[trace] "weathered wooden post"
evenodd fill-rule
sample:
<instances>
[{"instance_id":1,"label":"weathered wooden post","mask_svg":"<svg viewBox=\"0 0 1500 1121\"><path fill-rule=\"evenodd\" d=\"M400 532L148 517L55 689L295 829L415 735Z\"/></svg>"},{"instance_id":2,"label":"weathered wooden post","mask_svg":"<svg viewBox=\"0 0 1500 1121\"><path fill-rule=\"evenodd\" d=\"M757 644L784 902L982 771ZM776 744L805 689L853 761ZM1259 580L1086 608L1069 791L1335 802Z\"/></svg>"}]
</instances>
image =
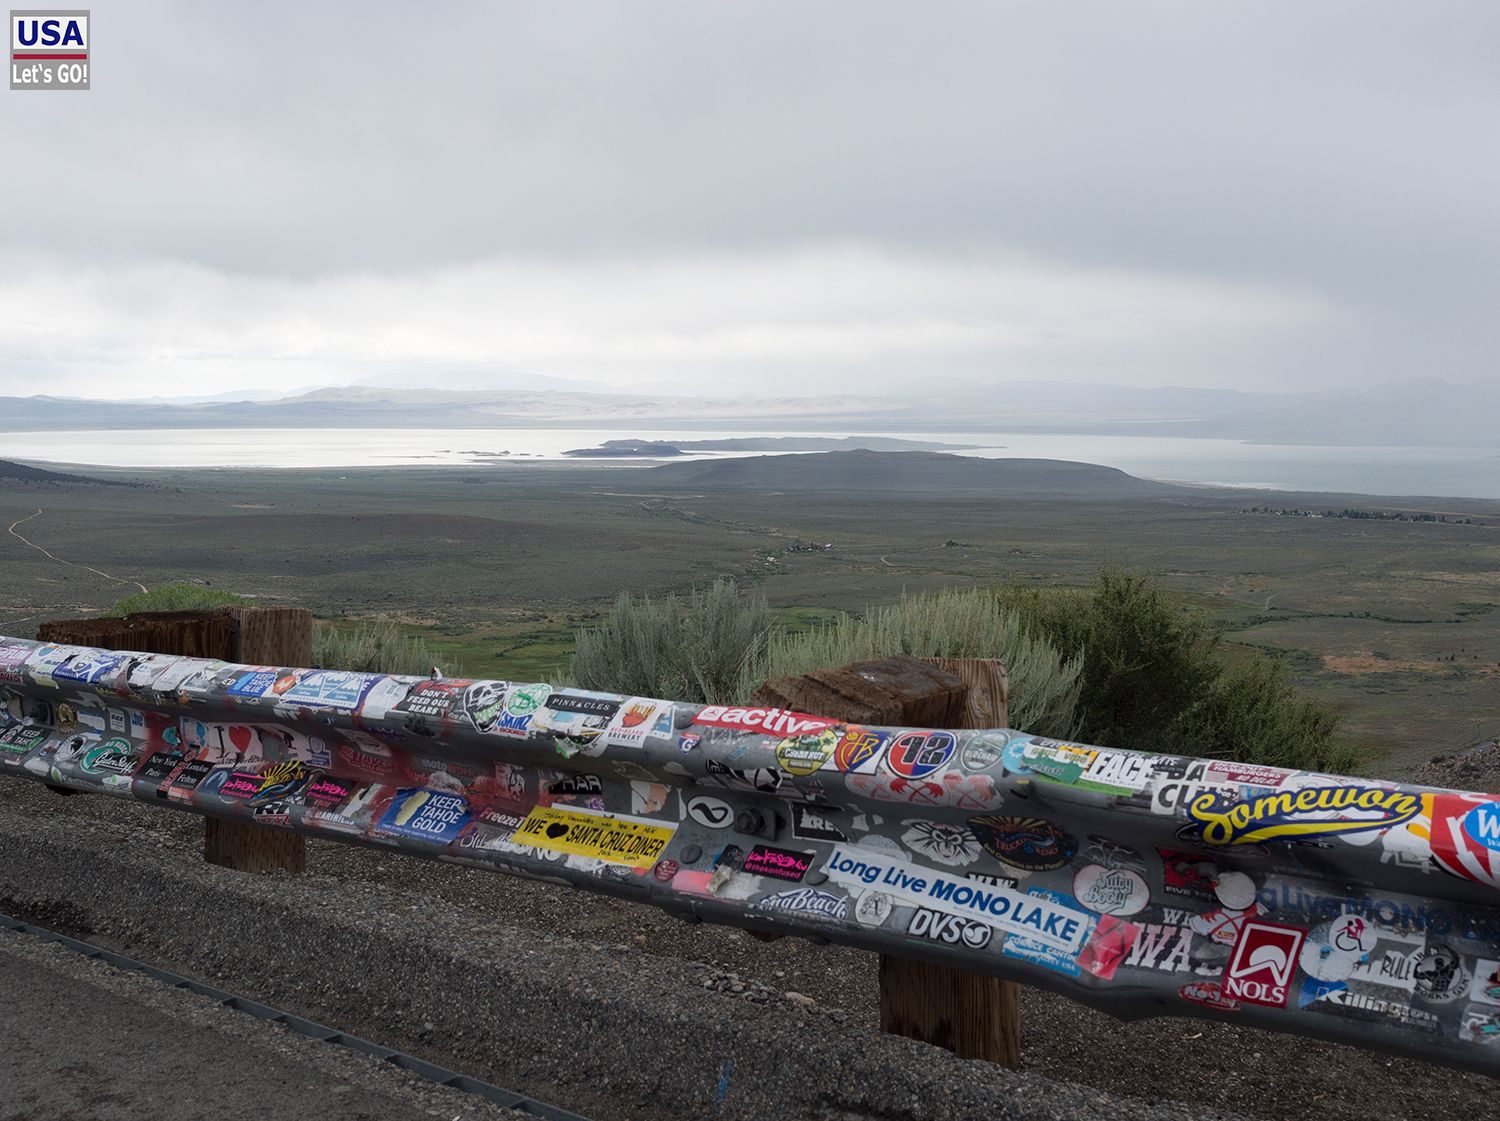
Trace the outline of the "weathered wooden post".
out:
<instances>
[{"instance_id":1,"label":"weathered wooden post","mask_svg":"<svg viewBox=\"0 0 1500 1121\"><path fill-rule=\"evenodd\" d=\"M1006 674L1000 661L980 659L919 659L899 656L765 682L750 699L753 704L790 709L862 724L890 724L939 729L1001 727L1006 725ZM982 1059L1016 1069L1020 1064L1019 992L1015 983L940 965L880 954L879 984L882 1031L938 1045L966 1059Z\"/></svg>"},{"instance_id":2,"label":"weathered wooden post","mask_svg":"<svg viewBox=\"0 0 1500 1121\"><path fill-rule=\"evenodd\" d=\"M310 665L312 658L312 617L306 609L286 607L225 607L210 610L138 613L122 618L50 621L39 626L38 637L42 641L216 659L232 662L287 667ZM303 872L306 864L305 838L290 831L210 817L205 818L204 858L209 863L250 872Z\"/></svg>"}]
</instances>

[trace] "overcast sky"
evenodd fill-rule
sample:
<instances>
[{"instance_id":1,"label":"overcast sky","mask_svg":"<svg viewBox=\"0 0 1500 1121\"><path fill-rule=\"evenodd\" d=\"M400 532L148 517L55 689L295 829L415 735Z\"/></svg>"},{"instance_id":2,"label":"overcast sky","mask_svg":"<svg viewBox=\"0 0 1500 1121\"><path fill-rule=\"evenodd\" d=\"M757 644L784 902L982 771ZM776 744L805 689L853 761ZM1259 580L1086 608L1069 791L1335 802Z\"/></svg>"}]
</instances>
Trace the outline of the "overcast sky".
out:
<instances>
[{"instance_id":1,"label":"overcast sky","mask_svg":"<svg viewBox=\"0 0 1500 1121\"><path fill-rule=\"evenodd\" d=\"M537 373L621 386L700 392L921 392L926 378L1279 388L1353 387L1424 376L1474 383L1500 378L1500 4L1480 2L1026 3L786 2L171 4L93 0L92 91L22 92L1 88L0 394L54 393L119 397L285 389L401 375L461 386L491 374Z\"/></svg>"}]
</instances>

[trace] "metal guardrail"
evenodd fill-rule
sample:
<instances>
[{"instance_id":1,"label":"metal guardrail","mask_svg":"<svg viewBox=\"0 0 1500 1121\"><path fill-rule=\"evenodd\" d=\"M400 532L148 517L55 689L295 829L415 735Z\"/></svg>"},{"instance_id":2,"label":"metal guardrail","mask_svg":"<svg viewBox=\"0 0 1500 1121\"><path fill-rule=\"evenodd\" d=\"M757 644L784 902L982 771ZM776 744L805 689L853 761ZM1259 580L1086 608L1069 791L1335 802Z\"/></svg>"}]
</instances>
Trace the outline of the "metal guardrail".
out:
<instances>
[{"instance_id":1,"label":"metal guardrail","mask_svg":"<svg viewBox=\"0 0 1500 1121\"><path fill-rule=\"evenodd\" d=\"M1126 1019L1175 1014L1224 1019L1402 1053L1490 1073L1500 1071L1500 797L1060 742L1019 732L859 727L785 710L695 705L532 684L419 678L230 663L0 639L0 774L494 869L637 899L698 919L839 942L1047 987Z\"/></svg>"}]
</instances>

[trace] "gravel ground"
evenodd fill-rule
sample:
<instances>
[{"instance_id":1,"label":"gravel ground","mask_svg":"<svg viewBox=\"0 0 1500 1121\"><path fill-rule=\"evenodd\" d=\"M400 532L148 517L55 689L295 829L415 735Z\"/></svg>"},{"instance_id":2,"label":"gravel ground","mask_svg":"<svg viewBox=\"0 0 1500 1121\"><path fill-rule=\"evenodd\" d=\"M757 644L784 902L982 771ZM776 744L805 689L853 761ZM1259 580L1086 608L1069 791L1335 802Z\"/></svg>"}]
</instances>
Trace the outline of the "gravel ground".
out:
<instances>
[{"instance_id":1,"label":"gravel ground","mask_svg":"<svg viewBox=\"0 0 1500 1121\"><path fill-rule=\"evenodd\" d=\"M433 1085L376 1059L300 1036L284 1026L256 1020L202 997L10 931L0 931L0 1023L7 1025L8 1044L0 1052L0 1121L79 1121L96 1118L114 1121L200 1121L209 1102L218 1121L271 1121L291 1115L379 1121L523 1121L526 1115L492 1105L475 1096Z\"/></svg>"},{"instance_id":2,"label":"gravel ground","mask_svg":"<svg viewBox=\"0 0 1500 1121\"><path fill-rule=\"evenodd\" d=\"M0 908L115 943L128 952L581 1112L606 1118L643 1116L936 1117L1219 1117L1366 1121L1373 1117L1461 1117L1475 1121L1500 1116L1500 1082L1339 1045L1198 1020L1164 1019L1124 1023L1049 993L1022 990L1023 1060L1027 1078L876 1033L876 960L871 954L793 939L764 943L734 929L690 924L644 906L476 870L325 842L309 843L309 874L295 882L238 875L200 864L201 823L189 815L95 797L61 798L27 782L0 782ZM289 950L286 960L258 963L261 939L220 939L220 915L193 939L190 897L245 909L243 926L261 924ZM1413 779L1433 784L1500 790L1500 749L1428 763ZM504 1025L545 1036L548 1007L574 1032L581 1016L589 1031L569 1048L519 1047ZM389 961L393 976L350 977L350 954ZM497 1008L495 1023L465 1020L463 1008Z\"/></svg>"}]
</instances>

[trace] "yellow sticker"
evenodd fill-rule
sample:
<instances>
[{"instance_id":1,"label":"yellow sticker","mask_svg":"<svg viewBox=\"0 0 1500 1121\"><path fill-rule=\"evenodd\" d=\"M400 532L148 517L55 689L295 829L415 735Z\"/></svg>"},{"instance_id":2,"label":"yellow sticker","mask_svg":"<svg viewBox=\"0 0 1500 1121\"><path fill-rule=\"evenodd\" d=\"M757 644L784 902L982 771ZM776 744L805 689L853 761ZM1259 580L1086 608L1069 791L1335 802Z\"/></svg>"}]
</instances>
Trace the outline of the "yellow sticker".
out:
<instances>
[{"instance_id":1,"label":"yellow sticker","mask_svg":"<svg viewBox=\"0 0 1500 1121\"><path fill-rule=\"evenodd\" d=\"M511 842L550 850L595 858L606 862L645 869L654 865L675 833L676 827L632 818L609 817L554 807L539 807L533 809L512 836Z\"/></svg>"}]
</instances>

